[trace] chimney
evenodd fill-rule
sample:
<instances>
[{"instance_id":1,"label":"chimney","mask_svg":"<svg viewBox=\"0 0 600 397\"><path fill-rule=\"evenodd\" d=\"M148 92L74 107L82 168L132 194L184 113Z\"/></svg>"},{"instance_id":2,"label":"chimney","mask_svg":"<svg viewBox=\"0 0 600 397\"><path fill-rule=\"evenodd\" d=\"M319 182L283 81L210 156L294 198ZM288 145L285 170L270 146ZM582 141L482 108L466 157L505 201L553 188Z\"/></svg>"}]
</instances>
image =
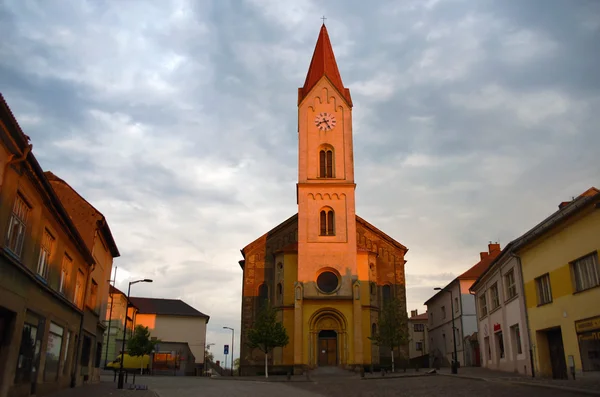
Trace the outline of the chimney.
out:
<instances>
[{"instance_id":1,"label":"chimney","mask_svg":"<svg viewBox=\"0 0 600 397\"><path fill-rule=\"evenodd\" d=\"M484 260L489 255L488 252L480 252L480 260Z\"/></svg>"},{"instance_id":2,"label":"chimney","mask_svg":"<svg viewBox=\"0 0 600 397\"><path fill-rule=\"evenodd\" d=\"M500 251L500 244L496 243L498 242L492 244L490 241L490 244L488 246L489 252L490 254L496 251Z\"/></svg>"},{"instance_id":3,"label":"chimney","mask_svg":"<svg viewBox=\"0 0 600 397\"><path fill-rule=\"evenodd\" d=\"M412 310L411 313L411 317L416 317L418 314L418 310Z\"/></svg>"},{"instance_id":4,"label":"chimney","mask_svg":"<svg viewBox=\"0 0 600 397\"><path fill-rule=\"evenodd\" d=\"M566 206L572 202L569 201L563 201L565 202L561 202L558 207L559 209L563 209Z\"/></svg>"}]
</instances>

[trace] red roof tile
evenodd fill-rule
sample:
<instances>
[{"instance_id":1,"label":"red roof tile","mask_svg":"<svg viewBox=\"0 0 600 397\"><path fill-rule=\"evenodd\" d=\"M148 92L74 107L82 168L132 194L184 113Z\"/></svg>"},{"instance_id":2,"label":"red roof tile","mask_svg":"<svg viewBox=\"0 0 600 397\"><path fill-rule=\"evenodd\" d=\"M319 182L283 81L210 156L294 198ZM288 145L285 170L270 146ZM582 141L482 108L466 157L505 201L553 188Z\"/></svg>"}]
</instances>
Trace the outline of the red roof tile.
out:
<instances>
[{"instance_id":1,"label":"red roof tile","mask_svg":"<svg viewBox=\"0 0 600 397\"><path fill-rule=\"evenodd\" d=\"M310 91L323 76L326 76L333 85L345 99L350 106L352 106L352 102L349 90L344 87L341 76L339 72L330 40L325 25L322 25L312 58L305 82L303 87L299 89L298 104L307 96Z\"/></svg>"}]
</instances>

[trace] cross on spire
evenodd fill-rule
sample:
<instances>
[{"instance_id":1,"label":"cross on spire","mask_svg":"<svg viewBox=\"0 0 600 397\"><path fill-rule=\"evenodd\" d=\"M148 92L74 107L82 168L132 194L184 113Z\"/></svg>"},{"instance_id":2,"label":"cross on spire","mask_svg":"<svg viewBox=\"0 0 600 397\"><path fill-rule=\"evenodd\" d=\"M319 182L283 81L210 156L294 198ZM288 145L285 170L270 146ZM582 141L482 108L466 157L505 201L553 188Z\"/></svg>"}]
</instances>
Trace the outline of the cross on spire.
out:
<instances>
[{"instance_id":1,"label":"cross on spire","mask_svg":"<svg viewBox=\"0 0 600 397\"><path fill-rule=\"evenodd\" d=\"M321 19L323 20L323 24L325 24L325 20L327 19L324 15Z\"/></svg>"}]
</instances>

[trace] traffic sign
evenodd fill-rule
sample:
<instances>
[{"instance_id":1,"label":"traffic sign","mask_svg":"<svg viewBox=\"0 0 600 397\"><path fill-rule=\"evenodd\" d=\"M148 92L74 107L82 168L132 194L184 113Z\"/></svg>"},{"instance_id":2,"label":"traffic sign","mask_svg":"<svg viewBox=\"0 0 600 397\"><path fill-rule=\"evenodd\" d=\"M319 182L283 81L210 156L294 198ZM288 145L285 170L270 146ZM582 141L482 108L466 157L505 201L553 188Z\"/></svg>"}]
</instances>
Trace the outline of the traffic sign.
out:
<instances>
[{"instance_id":1,"label":"traffic sign","mask_svg":"<svg viewBox=\"0 0 600 397\"><path fill-rule=\"evenodd\" d=\"M227 355L229 354L229 345L224 345L224 354Z\"/></svg>"}]
</instances>

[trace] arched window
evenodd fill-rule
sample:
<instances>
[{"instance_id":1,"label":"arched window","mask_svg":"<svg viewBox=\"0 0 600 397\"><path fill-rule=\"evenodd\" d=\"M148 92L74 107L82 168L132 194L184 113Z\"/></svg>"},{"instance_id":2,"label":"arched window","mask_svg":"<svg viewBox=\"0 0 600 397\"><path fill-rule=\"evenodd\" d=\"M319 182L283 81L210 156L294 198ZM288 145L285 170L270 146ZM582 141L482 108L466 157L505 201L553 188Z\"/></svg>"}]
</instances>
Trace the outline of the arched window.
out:
<instances>
[{"instance_id":1,"label":"arched window","mask_svg":"<svg viewBox=\"0 0 600 397\"><path fill-rule=\"evenodd\" d=\"M391 286L389 285L384 285L382 288L382 298L383 304L386 304L390 302L391 298Z\"/></svg>"},{"instance_id":2,"label":"arched window","mask_svg":"<svg viewBox=\"0 0 600 397\"><path fill-rule=\"evenodd\" d=\"M319 176L322 178L333 178L333 152L330 148L321 150L319 155L320 163L320 171Z\"/></svg>"},{"instance_id":3,"label":"arched window","mask_svg":"<svg viewBox=\"0 0 600 397\"><path fill-rule=\"evenodd\" d=\"M265 306L268 302L268 287L264 283L259 286L258 295L259 307L261 307Z\"/></svg>"},{"instance_id":4,"label":"arched window","mask_svg":"<svg viewBox=\"0 0 600 397\"><path fill-rule=\"evenodd\" d=\"M282 303L283 301L283 296L282 285L280 282L277 286L277 299L279 303Z\"/></svg>"},{"instance_id":5,"label":"arched window","mask_svg":"<svg viewBox=\"0 0 600 397\"><path fill-rule=\"evenodd\" d=\"M331 209L323 209L320 213L320 235L325 236L331 236L335 235L335 227L334 229L335 222L334 211Z\"/></svg>"},{"instance_id":6,"label":"arched window","mask_svg":"<svg viewBox=\"0 0 600 397\"><path fill-rule=\"evenodd\" d=\"M374 323L373 322L371 329L371 337L375 337L377 334L377 325Z\"/></svg>"}]
</instances>

